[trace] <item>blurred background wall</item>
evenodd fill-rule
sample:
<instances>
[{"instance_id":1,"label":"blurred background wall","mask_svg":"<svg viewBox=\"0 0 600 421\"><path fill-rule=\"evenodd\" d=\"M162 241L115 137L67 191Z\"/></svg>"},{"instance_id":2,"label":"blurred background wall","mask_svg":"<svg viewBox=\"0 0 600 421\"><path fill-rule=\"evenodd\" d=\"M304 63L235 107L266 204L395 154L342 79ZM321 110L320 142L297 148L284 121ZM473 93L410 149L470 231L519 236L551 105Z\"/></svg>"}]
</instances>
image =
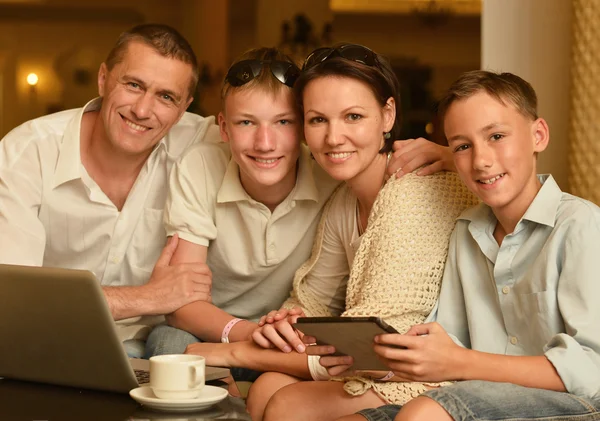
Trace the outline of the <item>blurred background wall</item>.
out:
<instances>
[{"instance_id":1,"label":"blurred background wall","mask_svg":"<svg viewBox=\"0 0 600 421\"><path fill-rule=\"evenodd\" d=\"M247 49L258 46L280 46L300 62L315 47L346 41L364 44L389 58L401 80L403 91L404 137L425 136L437 142L445 142L435 119L434 104L450 83L464 71L481 68L514 72L530 81L538 92L540 114L548 119L552 134L550 147L540 158L540 172L553 172L562 189L569 190L569 156L572 152L571 139L573 28L577 22L571 0L209 0L0 0L0 136L27 120L47 113L80 106L97 95L97 70L113 43L122 31L136 24L147 22L160 22L174 26L187 37L197 54L202 67L200 88L190 111L206 115L218 113L220 108L220 85L230 62ZM577 0L583 16L590 16L585 10L600 10L600 0ZM27 75L33 72L40 78L36 86L27 85ZM592 44L585 51L600 56L597 46ZM586 76L588 71L585 61L580 70ZM600 148L591 147L593 154Z\"/></svg>"},{"instance_id":2,"label":"blurred background wall","mask_svg":"<svg viewBox=\"0 0 600 421\"><path fill-rule=\"evenodd\" d=\"M405 99L403 107L407 115L405 128L407 137L426 134L425 127L432 119L431 107L434 100L460 72L480 67L480 4L478 0L463 0L431 2L427 0L330 1L324 0L125 0L0 0L0 136L24 121L51 112L80 106L97 94L96 80L97 69L120 32L136 24L144 22L162 22L176 27L187 37L198 55L202 69L200 91L194 103L194 111L204 114L217 114L220 107L220 84L231 60L249 48L260 46L280 46L301 62L307 53L316 47L342 41L362 43L389 57L402 79ZM28 86L26 78L33 71L40 79L35 87Z\"/></svg>"}]
</instances>

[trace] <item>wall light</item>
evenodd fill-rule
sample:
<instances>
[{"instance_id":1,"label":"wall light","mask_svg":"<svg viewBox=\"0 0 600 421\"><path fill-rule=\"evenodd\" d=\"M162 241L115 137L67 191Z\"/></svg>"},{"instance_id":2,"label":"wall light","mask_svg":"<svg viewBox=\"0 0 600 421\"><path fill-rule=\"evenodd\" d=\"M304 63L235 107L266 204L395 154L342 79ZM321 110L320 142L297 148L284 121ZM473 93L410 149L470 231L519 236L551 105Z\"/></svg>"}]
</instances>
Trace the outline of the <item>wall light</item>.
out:
<instances>
[{"instance_id":1,"label":"wall light","mask_svg":"<svg viewBox=\"0 0 600 421\"><path fill-rule=\"evenodd\" d=\"M28 84L33 87L34 86L38 84L39 79L36 73L29 73L26 79Z\"/></svg>"}]
</instances>

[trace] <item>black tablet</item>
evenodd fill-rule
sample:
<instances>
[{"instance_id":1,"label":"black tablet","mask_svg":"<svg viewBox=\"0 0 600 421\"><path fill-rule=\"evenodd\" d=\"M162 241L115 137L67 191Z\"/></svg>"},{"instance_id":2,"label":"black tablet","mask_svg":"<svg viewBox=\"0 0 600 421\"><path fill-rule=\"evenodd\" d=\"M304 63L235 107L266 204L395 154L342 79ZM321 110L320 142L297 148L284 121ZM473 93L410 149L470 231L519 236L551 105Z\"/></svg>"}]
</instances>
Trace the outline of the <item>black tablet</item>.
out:
<instances>
[{"instance_id":1,"label":"black tablet","mask_svg":"<svg viewBox=\"0 0 600 421\"><path fill-rule=\"evenodd\" d=\"M353 368L357 370L390 370L373 351L374 337L381 334L398 333L394 328L384 322L381 318L375 317L303 317L298 319L294 326L298 330L306 335L314 337L319 345L331 345L335 347L337 355L351 355L354 360Z\"/></svg>"}]
</instances>

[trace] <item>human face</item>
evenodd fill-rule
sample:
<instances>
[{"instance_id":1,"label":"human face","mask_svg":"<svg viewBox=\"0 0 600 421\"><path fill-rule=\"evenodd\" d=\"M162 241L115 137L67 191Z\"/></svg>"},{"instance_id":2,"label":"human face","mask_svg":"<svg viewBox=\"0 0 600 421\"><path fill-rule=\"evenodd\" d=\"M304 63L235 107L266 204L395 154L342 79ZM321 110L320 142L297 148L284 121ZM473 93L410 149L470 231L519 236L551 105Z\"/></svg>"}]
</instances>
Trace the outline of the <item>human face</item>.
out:
<instances>
[{"instance_id":1,"label":"human face","mask_svg":"<svg viewBox=\"0 0 600 421\"><path fill-rule=\"evenodd\" d=\"M157 143L165 136L168 131L181 117L191 102L188 89L192 75L192 66L176 59L164 57L142 42L130 42L122 60L109 71L104 63L101 66L98 79L100 95L103 99L100 113L107 142L119 153L130 155L139 155L148 154Z\"/></svg>"},{"instance_id":2,"label":"human face","mask_svg":"<svg viewBox=\"0 0 600 421\"><path fill-rule=\"evenodd\" d=\"M546 122L542 119L533 120L523 115L509 102L503 104L482 91L466 99L460 100L451 104L444 119L444 130L454 157L455 164L460 177L470 190L492 209L499 219L503 216L513 219L520 219L535 197L541 186L536 176L536 153L544 150L548 144L549 134Z\"/></svg>"},{"instance_id":3,"label":"human face","mask_svg":"<svg viewBox=\"0 0 600 421\"><path fill-rule=\"evenodd\" d=\"M375 160L384 144L383 133L389 131L393 127L395 115L395 104L391 97L383 108L368 85L353 78L326 76L309 81L303 92L304 118L304 132L307 143L316 160L335 180L351 181L366 171Z\"/></svg>"},{"instance_id":4,"label":"human face","mask_svg":"<svg viewBox=\"0 0 600 421\"><path fill-rule=\"evenodd\" d=\"M296 166L300 151L300 127L299 118L292 90L283 86L276 93L268 92L261 88L231 89L225 98L224 111L219 114L219 123L222 139L230 144L232 156L240 168L240 179L245 190L256 200L260 201L263 195L286 197L295 186L296 176Z\"/></svg>"}]
</instances>

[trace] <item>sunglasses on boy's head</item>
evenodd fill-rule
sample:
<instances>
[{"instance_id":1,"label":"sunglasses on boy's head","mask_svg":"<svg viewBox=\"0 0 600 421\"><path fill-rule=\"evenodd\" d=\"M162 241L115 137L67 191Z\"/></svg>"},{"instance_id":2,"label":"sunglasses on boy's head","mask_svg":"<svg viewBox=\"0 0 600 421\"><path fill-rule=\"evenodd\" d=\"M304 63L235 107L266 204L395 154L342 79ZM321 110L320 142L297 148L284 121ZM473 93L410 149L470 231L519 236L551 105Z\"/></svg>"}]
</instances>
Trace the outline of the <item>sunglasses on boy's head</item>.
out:
<instances>
[{"instance_id":1,"label":"sunglasses on boy's head","mask_svg":"<svg viewBox=\"0 0 600 421\"><path fill-rule=\"evenodd\" d=\"M377 65L376 54L368 48L357 44L344 44L335 48L325 47L319 48L313 51L306 59L301 70L306 70L333 57L339 57L364 64L368 66L373 66Z\"/></svg>"},{"instance_id":2,"label":"sunglasses on boy's head","mask_svg":"<svg viewBox=\"0 0 600 421\"><path fill-rule=\"evenodd\" d=\"M243 60L232 65L228 72L225 80L232 86L237 87L244 85L260 75L266 65L275 78L287 86L292 87L300 74L300 69L294 64L289 62L276 60Z\"/></svg>"}]
</instances>

